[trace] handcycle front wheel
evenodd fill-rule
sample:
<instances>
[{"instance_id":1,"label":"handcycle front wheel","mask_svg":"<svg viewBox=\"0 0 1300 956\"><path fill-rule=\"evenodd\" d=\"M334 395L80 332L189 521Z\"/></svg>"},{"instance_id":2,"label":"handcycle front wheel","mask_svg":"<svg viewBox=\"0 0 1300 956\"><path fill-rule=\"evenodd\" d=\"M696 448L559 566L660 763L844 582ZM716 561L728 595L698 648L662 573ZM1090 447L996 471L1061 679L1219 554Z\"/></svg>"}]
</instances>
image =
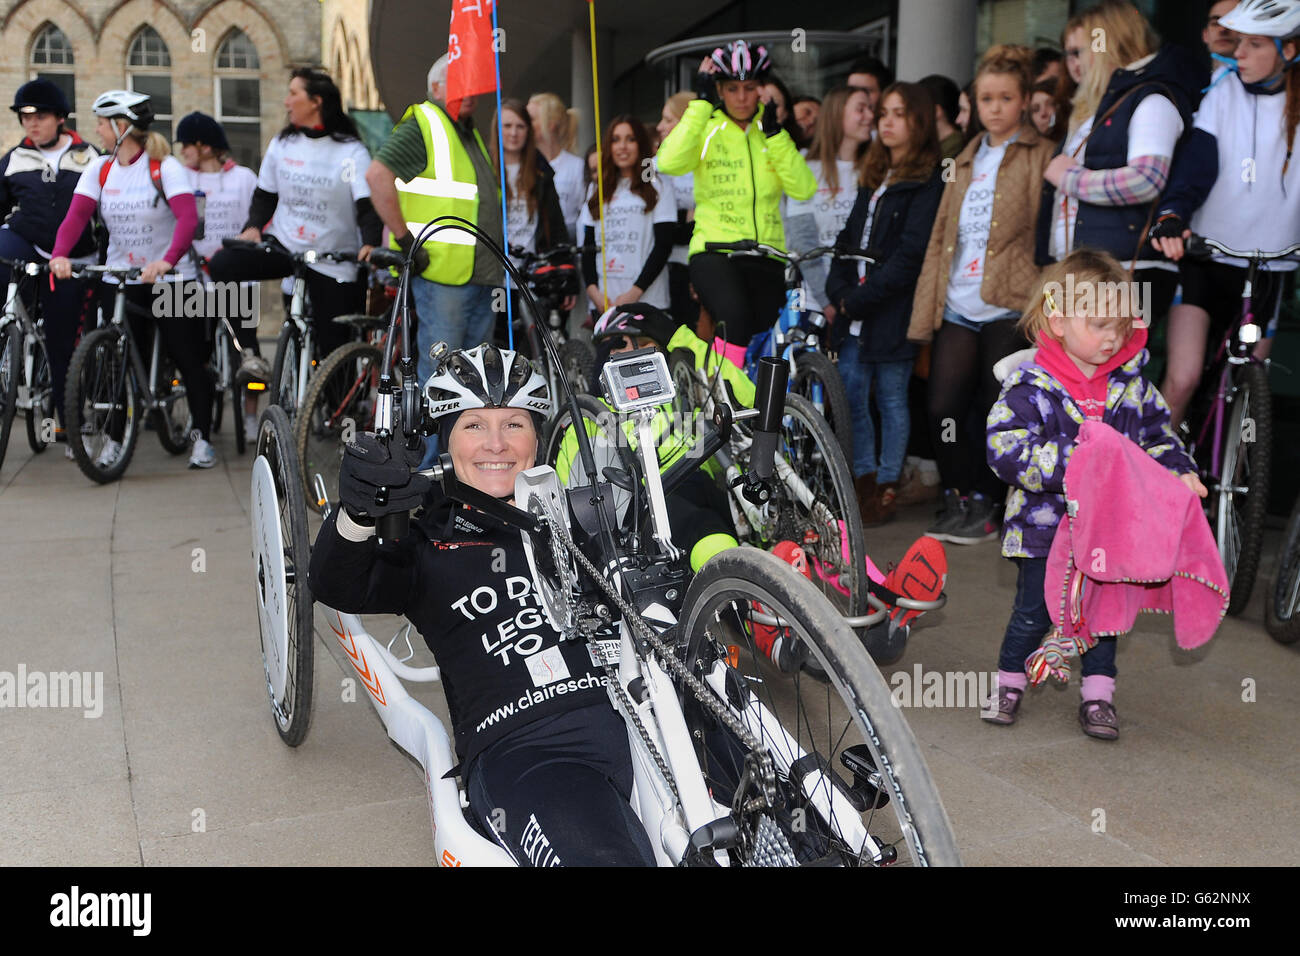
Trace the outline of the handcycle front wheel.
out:
<instances>
[{"instance_id":1,"label":"handcycle front wheel","mask_svg":"<svg viewBox=\"0 0 1300 956\"><path fill-rule=\"evenodd\" d=\"M298 746L306 738L311 718L314 661L313 602L308 581L310 546L300 468L294 446L292 427L283 409L273 405L265 409L259 422L251 488L251 506L255 584L260 640L267 692L277 733L288 746Z\"/></svg>"},{"instance_id":2,"label":"handcycle front wheel","mask_svg":"<svg viewBox=\"0 0 1300 956\"><path fill-rule=\"evenodd\" d=\"M377 346L362 342L352 342L339 347L327 357L311 380L302 408L294 420L295 444L301 466L301 484L307 506L320 514L327 502L319 500L315 487L315 475L321 474L327 494L336 493L345 441L349 436L373 431L379 371L382 365L382 350Z\"/></svg>"},{"instance_id":3,"label":"handcycle front wheel","mask_svg":"<svg viewBox=\"0 0 1300 956\"><path fill-rule=\"evenodd\" d=\"M1277 566L1271 580L1266 602L1266 626L1270 635L1281 644L1292 644L1300 639L1300 498L1291 513L1279 553Z\"/></svg>"},{"instance_id":4,"label":"handcycle front wheel","mask_svg":"<svg viewBox=\"0 0 1300 956\"><path fill-rule=\"evenodd\" d=\"M83 336L71 359L65 389L65 422L67 438L79 468L88 478L99 483L108 483L121 477L131 460L139 434L139 410L141 402L129 362L125 335L118 327L111 326L95 330ZM119 430L122 437L119 441L112 436Z\"/></svg>"},{"instance_id":5,"label":"handcycle front wheel","mask_svg":"<svg viewBox=\"0 0 1300 956\"><path fill-rule=\"evenodd\" d=\"M33 379L30 385L30 406L26 411L26 429L29 446L34 453L42 453L50 443L46 439L46 422L54 420L54 402L52 376L43 339L37 335L31 340Z\"/></svg>"},{"instance_id":6,"label":"handcycle front wheel","mask_svg":"<svg viewBox=\"0 0 1300 956\"><path fill-rule=\"evenodd\" d=\"M1271 395L1265 370L1261 365L1251 363L1240 367L1234 380L1227 412L1226 431L1221 453L1220 476L1210 481L1210 519L1230 583L1229 615L1239 615L1246 607L1252 594L1260 560L1267 504L1273 437Z\"/></svg>"},{"instance_id":7,"label":"handcycle front wheel","mask_svg":"<svg viewBox=\"0 0 1300 956\"><path fill-rule=\"evenodd\" d=\"M883 678L855 636L815 587L774 555L738 547L715 556L697 574L687 591L679 622L686 665L767 750L773 761L776 786L766 809L753 813L746 821L753 834L765 829L765 861L794 864L881 865L903 860L916 865L960 865L950 823L916 741ZM743 778L746 749L741 740L684 687L678 689L700 763L716 801L733 805ZM779 627L785 639L799 642L822 677L814 678L805 670L781 673L757 645L754 634L758 626Z\"/></svg>"},{"instance_id":8,"label":"handcycle front wheel","mask_svg":"<svg viewBox=\"0 0 1300 956\"><path fill-rule=\"evenodd\" d=\"M586 431L590 439L597 472L594 481L605 481L604 470L608 467L617 468L634 478L638 475L636 460L625 434L620 430L616 413L591 394L577 394L577 400ZM587 474L579 454L576 436L572 431L573 419L566 401L560 405L559 413L550 425L543 446L543 462L555 469L564 487L577 487L593 484L593 477ZM613 484L611 491L616 516L621 526L632 500L632 492Z\"/></svg>"},{"instance_id":9,"label":"handcycle front wheel","mask_svg":"<svg viewBox=\"0 0 1300 956\"><path fill-rule=\"evenodd\" d=\"M11 322L0 337L0 465L3 464L13 420L16 412L17 394L19 380L22 374L22 331L16 322Z\"/></svg>"}]
</instances>

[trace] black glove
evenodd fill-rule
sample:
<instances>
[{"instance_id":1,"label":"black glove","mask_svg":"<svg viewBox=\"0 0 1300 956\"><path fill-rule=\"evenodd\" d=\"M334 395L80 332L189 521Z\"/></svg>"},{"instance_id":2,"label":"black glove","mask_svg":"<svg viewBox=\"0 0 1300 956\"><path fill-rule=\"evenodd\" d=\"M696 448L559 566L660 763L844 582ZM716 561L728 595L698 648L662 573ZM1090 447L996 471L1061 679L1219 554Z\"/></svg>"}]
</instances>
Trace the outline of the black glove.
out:
<instances>
[{"instance_id":1,"label":"black glove","mask_svg":"<svg viewBox=\"0 0 1300 956\"><path fill-rule=\"evenodd\" d=\"M694 90L699 98L705 100L715 107L721 104L718 94L715 75L711 72L699 71L696 76Z\"/></svg>"},{"instance_id":2,"label":"black glove","mask_svg":"<svg viewBox=\"0 0 1300 956\"><path fill-rule=\"evenodd\" d=\"M770 138L781 132L783 128L777 117L777 106L773 103L768 103L763 105L761 124L761 128L765 135Z\"/></svg>"},{"instance_id":3,"label":"black glove","mask_svg":"<svg viewBox=\"0 0 1300 956\"><path fill-rule=\"evenodd\" d=\"M1171 212L1160 216L1152 227L1149 234L1149 238L1182 238L1187 226L1181 217Z\"/></svg>"},{"instance_id":4,"label":"black glove","mask_svg":"<svg viewBox=\"0 0 1300 956\"><path fill-rule=\"evenodd\" d=\"M427 248L422 245L412 256L412 263L415 274L420 275L428 268L430 260ZM409 254L415 237L408 231L404 236L396 239L398 246L402 252Z\"/></svg>"},{"instance_id":5,"label":"black glove","mask_svg":"<svg viewBox=\"0 0 1300 956\"><path fill-rule=\"evenodd\" d=\"M424 443L412 451L395 438L388 448L370 433L365 433L346 446L339 473L339 492L341 504L352 517L374 519L390 513L413 510L421 504L431 485L429 477L411 473L424 457ZM379 505L375 499L381 488L387 488L387 500Z\"/></svg>"}]
</instances>

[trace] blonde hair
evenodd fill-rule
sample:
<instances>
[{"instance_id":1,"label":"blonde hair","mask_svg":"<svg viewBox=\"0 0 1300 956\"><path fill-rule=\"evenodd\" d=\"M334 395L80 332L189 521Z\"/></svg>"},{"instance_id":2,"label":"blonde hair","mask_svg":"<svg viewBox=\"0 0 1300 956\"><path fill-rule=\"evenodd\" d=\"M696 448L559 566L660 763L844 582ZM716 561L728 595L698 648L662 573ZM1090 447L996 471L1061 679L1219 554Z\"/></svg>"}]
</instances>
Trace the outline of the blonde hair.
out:
<instances>
[{"instance_id":1,"label":"blonde hair","mask_svg":"<svg viewBox=\"0 0 1300 956\"><path fill-rule=\"evenodd\" d=\"M549 141L563 150L571 150L576 137L579 118L579 113L576 109L566 108L564 102L554 93L545 92L535 94L528 100L528 104L537 108L540 128Z\"/></svg>"},{"instance_id":2,"label":"blonde hair","mask_svg":"<svg viewBox=\"0 0 1300 956\"><path fill-rule=\"evenodd\" d=\"M133 126L128 129L126 136L136 142L147 155L151 159L158 161L173 155L171 147L164 135L156 131L141 131ZM116 126L116 116L111 123Z\"/></svg>"},{"instance_id":3,"label":"blonde hair","mask_svg":"<svg viewBox=\"0 0 1300 956\"><path fill-rule=\"evenodd\" d=\"M1032 67L1033 53L1027 46L1012 44L1001 44L990 48L983 56L977 66L973 90L978 96L978 84L980 77L986 74L1012 75L1018 81L1022 95L1029 97L1033 84Z\"/></svg>"},{"instance_id":4,"label":"blonde hair","mask_svg":"<svg viewBox=\"0 0 1300 956\"><path fill-rule=\"evenodd\" d=\"M1129 0L1103 0L1101 4L1081 14L1079 27L1084 33L1084 41L1091 53L1090 64L1084 72L1074 97L1070 126L1071 135L1086 119L1094 116L1115 71L1155 52L1158 48L1158 40L1145 17ZM1093 49L1099 40L1101 50Z\"/></svg>"},{"instance_id":5,"label":"blonde hair","mask_svg":"<svg viewBox=\"0 0 1300 956\"><path fill-rule=\"evenodd\" d=\"M693 92L687 91L682 91L672 95L665 101L664 110L671 114L675 120L680 121L688 104L697 98Z\"/></svg>"},{"instance_id":6,"label":"blonde hair","mask_svg":"<svg viewBox=\"0 0 1300 956\"><path fill-rule=\"evenodd\" d=\"M1067 301L1077 289L1085 290L1083 299L1094 306L1088 313L1101 317L1108 311L1104 307L1113 300L1109 293L1121 285L1127 290L1133 277L1111 254L1098 250L1085 248L1073 251L1062 260L1045 267L1017 327L1031 343L1036 343L1040 334L1056 340L1047 317L1054 313L1066 314ZM1129 334L1132 329L1132 308L1111 317L1123 320ZM1129 302L1127 294L1122 297Z\"/></svg>"}]
</instances>

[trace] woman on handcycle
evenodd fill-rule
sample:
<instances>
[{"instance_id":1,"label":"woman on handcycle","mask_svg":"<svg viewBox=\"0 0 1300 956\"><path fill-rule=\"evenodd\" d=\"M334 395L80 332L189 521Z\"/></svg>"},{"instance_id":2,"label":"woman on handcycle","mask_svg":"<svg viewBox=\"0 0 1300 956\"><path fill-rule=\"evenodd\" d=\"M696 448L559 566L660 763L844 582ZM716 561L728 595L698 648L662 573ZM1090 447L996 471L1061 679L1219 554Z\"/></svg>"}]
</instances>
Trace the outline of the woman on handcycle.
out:
<instances>
[{"instance_id":1,"label":"woman on handcycle","mask_svg":"<svg viewBox=\"0 0 1300 956\"><path fill-rule=\"evenodd\" d=\"M706 243L752 240L785 250L780 205L783 194L804 201L816 193L816 181L792 139L776 119L776 111L759 104L759 87L771 68L767 48L736 40L702 60L696 83L699 99L689 104L681 120L659 147L658 171L673 176L695 171L696 219L690 246L690 278L703 306L713 318L717 336L730 346L730 357L743 367L744 351L753 335L771 327L784 302L784 270L780 261L758 256L729 257L726 253L705 251Z\"/></svg>"},{"instance_id":2,"label":"woman on handcycle","mask_svg":"<svg viewBox=\"0 0 1300 956\"><path fill-rule=\"evenodd\" d=\"M48 259L61 223L66 217L76 188L88 163L98 156L98 151L64 126L70 108L61 90L51 81L37 78L17 88L11 109L16 113L25 135L22 141L0 159L0 218L6 220L0 230L0 258L30 261ZM53 405L57 419L62 421L64 385L68 367L87 306L86 282L68 281L54 284L38 282L35 289L41 306L51 378ZM69 252L80 262L94 263L97 251L93 230L87 225ZM0 288L8 288L10 266L0 262ZM70 445L64 448L68 458L73 458Z\"/></svg>"},{"instance_id":3,"label":"woman on handcycle","mask_svg":"<svg viewBox=\"0 0 1300 956\"><path fill-rule=\"evenodd\" d=\"M1176 163L1152 233L1152 244L1180 266L1183 300L1170 310L1167 369L1160 389L1168 402L1175 427L1182 421L1202 376L1209 332L1219 338L1239 314L1248 263L1215 254L1209 262L1184 259L1184 239L1194 232L1234 249L1282 250L1300 241L1300 162L1292 159L1300 107L1300 0L1245 1L1219 19L1219 24L1237 32L1236 68L1224 72L1207 92L1198 109L1191 134ZM1284 273L1296 269L1294 261L1262 262L1254 294L1255 320L1271 336L1279 313ZM1256 345L1256 357L1267 357L1269 338Z\"/></svg>"},{"instance_id":4,"label":"woman on handcycle","mask_svg":"<svg viewBox=\"0 0 1300 956\"><path fill-rule=\"evenodd\" d=\"M365 261L381 239L382 223L372 204L365 176L371 158L353 122L344 112L338 88L327 75L310 67L293 70L285 102L289 121L266 149L241 239L274 242L290 252L358 250L357 261ZM365 312L366 281L358 276L358 267L346 262L321 262L310 265L306 278L315 342L321 358L349 340L349 328L331 321L338 315ZM269 256L254 250L223 249L210 259L209 271L214 282L282 278L291 275L292 263L288 256Z\"/></svg>"},{"instance_id":5,"label":"woman on handcycle","mask_svg":"<svg viewBox=\"0 0 1300 956\"><path fill-rule=\"evenodd\" d=\"M67 280L75 268L69 258L96 209L108 231L107 265L118 269L141 268L140 279L126 281L128 320L143 353L151 340L154 321L164 350L181 374L192 419L193 437L189 467L212 468L218 460L210 442L213 386L205 365L209 345L202 325L183 315L168 315L155 296L155 281L196 281L196 270L189 252L197 220L193 191L185 171L162 134L149 129L155 115L147 94L115 89L100 95L91 107L97 118L96 130L108 154L87 167L78 184L66 219L58 232L49 269L57 279ZM110 435L97 456L97 465L111 464L119 454L125 421L113 421ZM105 315L112 315L118 282L106 277L101 286L101 307Z\"/></svg>"},{"instance_id":6,"label":"woman on handcycle","mask_svg":"<svg viewBox=\"0 0 1300 956\"><path fill-rule=\"evenodd\" d=\"M340 505L324 523L311 556L310 583L315 598L344 613L403 613L422 634L441 668L472 821L522 865L654 865L649 839L630 804L633 775L626 726L609 702L604 676L581 641L564 642L541 612L519 530L430 490L430 480L412 472L424 450L388 449L368 434L346 448L339 479ZM541 426L553 403L546 382L523 356L487 344L450 354L427 384L442 447L450 453L458 480L493 497L512 501L516 476L536 463ZM375 519L424 505L395 544L377 544Z\"/></svg>"}]
</instances>

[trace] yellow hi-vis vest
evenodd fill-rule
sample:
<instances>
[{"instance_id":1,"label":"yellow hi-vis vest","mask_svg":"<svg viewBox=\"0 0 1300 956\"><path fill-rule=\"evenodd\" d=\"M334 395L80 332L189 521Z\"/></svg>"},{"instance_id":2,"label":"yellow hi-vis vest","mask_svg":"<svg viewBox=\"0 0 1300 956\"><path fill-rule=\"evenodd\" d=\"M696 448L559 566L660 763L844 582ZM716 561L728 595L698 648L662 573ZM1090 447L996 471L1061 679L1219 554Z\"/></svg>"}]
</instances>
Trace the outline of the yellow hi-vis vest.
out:
<instances>
[{"instance_id":1,"label":"yellow hi-vis vest","mask_svg":"<svg viewBox=\"0 0 1300 956\"><path fill-rule=\"evenodd\" d=\"M426 168L411 181L395 180L400 209L412 236L418 235L427 223L440 215L455 215L477 224L479 189L473 164L450 120L443 111L430 102L426 101L408 108L402 118L403 122L414 116L423 136L427 159ZM463 285L470 279L473 269L476 238L462 229L440 228L424 245L430 260L429 267L421 274L423 278L445 285ZM473 136L486 159L488 153L476 129ZM496 190L488 190L489 199L496 197ZM390 240L390 247L397 248L397 242Z\"/></svg>"}]
</instances>

